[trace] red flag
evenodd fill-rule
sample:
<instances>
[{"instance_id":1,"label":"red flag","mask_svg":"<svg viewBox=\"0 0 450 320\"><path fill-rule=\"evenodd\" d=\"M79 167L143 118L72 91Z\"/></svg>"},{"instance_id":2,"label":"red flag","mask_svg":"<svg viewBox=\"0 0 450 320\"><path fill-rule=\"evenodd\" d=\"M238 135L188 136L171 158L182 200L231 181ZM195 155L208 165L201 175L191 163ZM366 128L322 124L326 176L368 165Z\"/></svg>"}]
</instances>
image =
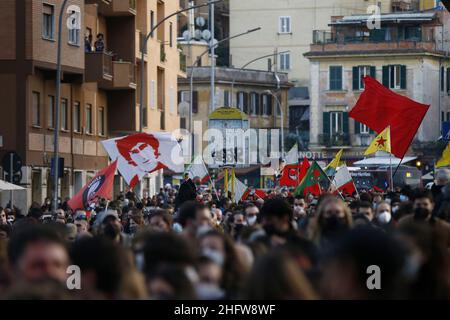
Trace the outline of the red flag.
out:
<instances>
[{"instance_id":1,"label":"red flag","mask_svg":"<svg viewBox=\"0 0 450 320\"><path fill-rule=\"evenodd\" d=\"M87 208L91 202L92 202L98 197L105 198L111 200L112 198L112 191L114 179L115 174L117 166L117 160L116 160L106 168L97 173L97 175L74 196L67 204L74 210Z\"/></svg>"},{"instance_id":2,"label":"red flag","mask_svg":"<svg viewBox=\"0 0 450 320\"><path fill-rule=\"evenodd\" d=\"M349 114L350 117L366 125L370 128L379 133L389 126L391 130L391 142L392 154L399 158L403 158L407 151L418 129L430 106L416 102L404 96L398 94L386 88L373 78L365 76L364 80L365 86L365 90L361 95L357 103Z\"/></svg>"},{"instance_id":3,"label":"red flag","mask_svg":"<svg viewBox=\"0 0 450 320\"><path fill-rule=\"evenodd\" d=\"M267 196L267 195L264 191L260 189L256 189L255 191L255 195L259 198L261 199L265 199Z\"/></svg>"},{"instance_id":4,"label":"red flag","mask_svg":"<svg viewBox=\"0 0 450 320\"><path fill-rule=\"evenodd\" d=\"M309 167L310 169L310 164L307 158L305 157L301 166L299 177L299 182L298 184L302 181L308 171ZM321 193L319 184L317 184L310 187L305 188L304 191L304 195L306 195L309 193L310 193L316 196L319 196Z\"/></svg>"},{"instance_id":5,"label":"red flag","mask_svg":"<svg viewBox=\"0 0 450 320\"><path fill-rule=\"evenodd\" d=\"M280 186L294 187L298 186L300 180L302 179L299 179L299 173L301 166L300 164L289 164L284 167L282 172L282 176L280 180Z\"/></svg>"}]
</instances>

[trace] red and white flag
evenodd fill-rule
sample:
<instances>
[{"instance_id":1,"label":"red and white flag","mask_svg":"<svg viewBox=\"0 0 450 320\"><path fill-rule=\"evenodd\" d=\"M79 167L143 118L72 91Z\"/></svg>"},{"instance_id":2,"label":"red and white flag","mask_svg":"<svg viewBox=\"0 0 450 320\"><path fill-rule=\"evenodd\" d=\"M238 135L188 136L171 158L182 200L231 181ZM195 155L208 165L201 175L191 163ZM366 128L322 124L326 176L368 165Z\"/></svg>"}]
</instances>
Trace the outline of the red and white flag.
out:
<instances>
[{"instance_id":1,"label":"red and white flag","mask_svg":"<svg viewBox=\"0 0 450 320\"><path fill-rule=\"evenodd\" d=\"M68 204L73 210L80 209L84 209L88 207L91 203L95 202L96 198L104 198L112 201L113 193L112 195L114 178L117 166L117 160L112 163L106 168L98 172L96 176L87 184L70 200L69 200Z\"/></svg>"},{"instance_id":2,"label":"red and white flag","mask_svg":"<svg viewBox=\"0 0 450 320\"><path fill-rule=\"evenodd\" d=\"M355 186L351 175L347 167L343 165L337 172L334 177L333 182L338 191L345 195L353 195L353 193L357 192L357 190Z\"/></svg>"},{"instance_id":3,"label":"red and white flag","mask_svg":"<svg viewBox=\"0 0 450 320\"><path fill-rule=\"evenodd\" d=\"M169 133L154 133L152 134L142 133L103 141L102 144L111 159L118 159L118 170L129 186L132 188L146 175L161 169L167 168L175 172L180 173L184 171L184 161L181 148L176 139Z\"/></svg>"}]
</instances>

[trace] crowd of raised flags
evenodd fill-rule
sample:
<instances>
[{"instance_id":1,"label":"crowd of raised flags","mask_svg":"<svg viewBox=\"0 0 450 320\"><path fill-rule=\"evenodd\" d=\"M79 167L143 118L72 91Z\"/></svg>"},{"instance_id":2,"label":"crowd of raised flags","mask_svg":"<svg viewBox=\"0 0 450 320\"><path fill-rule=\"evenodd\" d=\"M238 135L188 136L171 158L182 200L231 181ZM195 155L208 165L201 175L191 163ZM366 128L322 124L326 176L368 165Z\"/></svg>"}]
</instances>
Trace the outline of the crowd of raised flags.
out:
<instances>
[{"instance_id":1,"label":"crowd of raised flags","mask_svg":"<svg viewBox=\"0 0 450 320\"><path fill-rule=\"evenodd\" d=\"M112 184L116 169L132 189L145 175L161 169L169 169L175 172L187 172L192 180L196 177L200 178L202 184L207 183L214 185L206 165L201 156L195 157L191 164L185 169L181 148L176 139L169 133L141 133L107 140L102 143L111 160L112 164L98 173L68 204L74 209L85 207L97 197L112 199ZM406 153L429 108L428 105L421 104L387 89L374 79L370 77L364 77L365 90L361 95L357 103L350 113L351 117L378 133L363 155L368 156L382 150L403 160ZM311 164L306 157L300 163L298 146L294 145L285 158L278 184L282 187L295 188L295 195L304 195L311 194L318 196L323 192L322 186L328 184L327 191L333 191L343 195L351 195L358 192L345 162L341 161L345 149L340 150L332 161L323 169L315 160ZM236 203L245 199L250 192L261 198L265 195L263 190L258 189L252 190L241 181L235 177L228 191L233 190L232 198ZM444 151L442 157L436 164L436 168L450 166L450 143ZM393 187L392 164L390 186Z\"/></svg>"}]
</instances>

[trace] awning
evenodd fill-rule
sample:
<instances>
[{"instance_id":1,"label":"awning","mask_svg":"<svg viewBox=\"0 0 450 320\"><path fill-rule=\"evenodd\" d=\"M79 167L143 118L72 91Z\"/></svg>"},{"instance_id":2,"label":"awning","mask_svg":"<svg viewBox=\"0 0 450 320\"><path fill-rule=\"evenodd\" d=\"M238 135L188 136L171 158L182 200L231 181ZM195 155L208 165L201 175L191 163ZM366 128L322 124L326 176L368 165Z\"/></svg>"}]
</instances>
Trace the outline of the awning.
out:
<instances>
[{"instance_id":1,"label":"awning","mask_svg":"<svg viewBox=\"0 0 450 320\"><path fill-rule=\"evenodd\" d=\"M355 162L354 165L365 167L368 166L390 166L391 163L394 167L400 164L400 160L402 164L403 164L407 163L416 159L418 158L416 157L405 157L402 162L401 159L395 157L389 158L391 157L373 157L369 158L366 158L366 159Z\"/></svg>"},{"instance_id":2,"label":"awning","mask_svg":"<svg viewBox=\"0 0 450 320\"><path fill-rule=\"evenodd\" d=\"M419 13L399 13L383 14L380 16L381 22L387 22L398 23L415 22L413 23L422 22L427 22L431 21L435 18L436 14L435 12L421 12ZM372 19L372 15L353 15L351 16L345 16L341 19L336 21L329 24L330 26L335 25L347 25L362 24L366 24L369 19Z\"/></svg>"},{"instance_id":3,"label":"awning","mask_svg":"<svg viewBox=\"0 0 450 320\"><path fill-rule=\"evenodd\" d=\"M0 180L0 191L15 191L26 190L25 188L12 184L3 180Z\"/></svg>"}]
</instances>

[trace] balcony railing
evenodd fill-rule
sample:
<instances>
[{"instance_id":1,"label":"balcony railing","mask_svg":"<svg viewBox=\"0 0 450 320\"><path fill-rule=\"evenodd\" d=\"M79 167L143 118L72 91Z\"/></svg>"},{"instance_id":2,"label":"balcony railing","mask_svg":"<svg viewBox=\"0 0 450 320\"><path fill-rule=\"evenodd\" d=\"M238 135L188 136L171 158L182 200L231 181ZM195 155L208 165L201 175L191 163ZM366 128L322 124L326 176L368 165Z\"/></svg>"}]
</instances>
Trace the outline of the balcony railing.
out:
<instances>
[{"instance_id":1,"label":"balcony railing","mask_svg":"<svg viewBox=\"0 0 450 320\"><path fill-rule=\"evenodd\" d=\"M113 57L111 54L99 52L90 52L86 53L85 60L86 68L86 72L85 76L87 82L95 82L105 80L111 80L113 73Z\"/></svg>"},{"instance_id":2,"label":"balcony railing","mask_svg":"<svg viewBox=\"0 0 450 320\"><path fill-rule=\"evenodd\" d=\"M350 144L350 136L349 134L341 133L337 133L339 134L334 134L328 135L330 134L325 134L319 135L319 144L324 146L327 147L338 147L349 146Z\"/></svg>"}]
</instances>

